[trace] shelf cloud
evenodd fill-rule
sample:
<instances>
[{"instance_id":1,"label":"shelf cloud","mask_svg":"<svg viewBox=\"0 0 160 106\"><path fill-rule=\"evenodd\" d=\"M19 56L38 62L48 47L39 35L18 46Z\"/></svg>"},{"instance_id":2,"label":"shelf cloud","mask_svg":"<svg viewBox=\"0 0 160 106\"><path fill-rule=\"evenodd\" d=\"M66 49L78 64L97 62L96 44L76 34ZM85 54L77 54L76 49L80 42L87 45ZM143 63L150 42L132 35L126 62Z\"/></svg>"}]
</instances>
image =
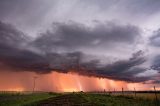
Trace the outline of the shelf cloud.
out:
<instances>
[{"instance_id":1,"label":"shelf cloud","mask_svg":"<svg viewBox=\"0 0 160 106\"><path fill-rule=\"evenodd\" d=\"M144 83L148 81L159 82L158 78L160 71L160 57L159 53L160 43L160 26L159 22L160 10L160 1L142 0L141 1L137 0L132 1L126 0L87 0L83 1L79 0L16 0L1 0L0 3L0 68L5 68L15 72L21 72L25 71L30 72L34 72L40 74L46 74L54 71L62 73L67 73L71 72L91 77L92 76L102 78L107 78L115 80L120 80L128 82L142 82Z\"/></svg>"}]
</instances>

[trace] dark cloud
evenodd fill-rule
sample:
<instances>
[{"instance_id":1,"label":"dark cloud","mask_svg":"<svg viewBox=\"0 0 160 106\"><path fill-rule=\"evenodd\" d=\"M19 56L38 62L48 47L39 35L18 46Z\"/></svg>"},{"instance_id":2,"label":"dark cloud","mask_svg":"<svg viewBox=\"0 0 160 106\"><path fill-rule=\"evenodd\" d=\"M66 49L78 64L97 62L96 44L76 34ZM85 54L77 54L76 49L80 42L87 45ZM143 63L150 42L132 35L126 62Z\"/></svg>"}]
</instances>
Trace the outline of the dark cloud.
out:
<instances>
[{"instance_id":1,"label":"dark cloud","mask_svg":"<svg viewBox=\"0 0 160 106\"><path fill-rule=\"evenodd\" d=\"M9 24L4 24L4 23L0 21L0 42L1 46L2 44L14 46L16 47L21 45L22 44L28 42L26 41L30 39L26 36L20 31L16 30L16 28L13 28L15 27Z\"/></svg>"},{"instance_id":2,"label":"dark cloud","mask_svg":"<svg viewBox=\"0 0 160 106\"><path fill-rule=\"evenodd\" d=\"M150 40L149 44L155 47L160 47L160 29L159 29L155 31L154 31L152 36L151 36L149 40ZM160 55L157 55L153 57L151 68L154 70L157 70L160 74Z\"/></svg>"},{"instance_id":3,"label":"dark cloud","mask_svg":"<svg viewBox=\"0 0 160 106\"><path fill-rule=\"evenodd\" d=\"M138 74L143 73L148 70L143 67L146 61L146 58L141 51L133 53L140 48L145 48L145 45L141 38L141 29L135 25L146 27L146 24L155 23L160 9L160 0L132 0L87 0L83 1L79 0L74 1L70 0L62 0L58 1L54 0L0 0L0 20L13 24L14 26L4 23L0 21L0 67L6 67L14 71L30 71L38 73L49 73L52 71L56 71L66 73L72 71L81 75L94 76L102 78L108 78L116 80L121 80L131 82L141 82L151 80L153 80L155 76L137 77ZM149 45L160 47L160 30L156 30L150 40ZM160 72L160 56L156 56L151 66L152 69ZM45 31L53 19L55 23L45 32ZM122 22L128 22L134 24L134 25L128 24L118 24ZM35 37L35 40L27 36L25 33L32 34L29 36ZM40 33L39 30L44 31L39 36L34 33ZM121 21L109 21L105 23L106 20L115 20L113 19ZM17 30L17 28L21 29L22 31ZM97 57L97 59L93 58L91 57ZM75 22L68 20L74 20ZM93 20L98 20L93 22ZM102 54L104 54L104 59ZM149 68L150 66L145 66Z\"/></svg>"},{"instance_id":4,"label":"dark cloud","mask_svg":"<svg viewBox=\"0 0 160 106\"><path fill-rule=\"evenodd\" d=\"M44 57L34 53L28 50L27 49L26 45L28 42L28 40L29 38L21 32L17 30L14 26L0 22L0 63L2 63L8 66L9 67L13 68L13 70L21 70L23 71L28 70L32 71L35 70L42 71L43 69L45 70L48 64L45 58Z\"/></svg>"},{"instance_id":5,"label":"dark cloud","mask_svg":"<svg viewBox=\"0 0 160 106\"><path fill-rule=\"evenodd\" d=\"M60 53L62 54L58 53L51 53L46 55L46 57L50 60L48 60L50 64L50 67L52 67L52 69L56 70L60 70L66 72L70 71L71 70L77 70L78 65L78 61L80 64L81 59L84 54L80 52L73 52L71 53Z\"/></svg>"},{"instance_id":6,"label":"dark cloud","mask_svg":"<svg viewBox=\"0 0 160 106\"><path fill-rule=\"evenodd\" d=\"M159 71L160 74L160 55L157 56L156 55L154 59L151 67L152 67L152 69Z\"/></svg>"},{"instance_id":7,"label":"dark cloud","mask_svg":"<svg viewBox=\"0 0 160 106\"><path fill-rule=\"evenodd\" d=\"M69 52L63 53L43 51L43 53L38 53L34 52L29 49L30 45L27 45L30 42L26 42L25 35L12 26L10 25L5 24L1 22L0 27L0 34L2 35L2 39L0 41L0 63L4 64L12 70L17 71L31 71L39 73L48 73L52 71L56 71L66 73L70 72L70 71L84 75L115 79L115 80L134 81L140 82L148 79L144 77L140 77L135 79L135 75L136 75L145 71L146 69L139 66L145 62L145 59L142 51L133 54L132 57L127 60L119 60L111 64L105 64L107 65L102 64L100 59L94 60L96 59L93 59L86 61L83 60L87 55L82 52ZM69 42L72 38L76 40L78 42L76 39L82 40L80 45L81 47L84 43L88 44L86 43L93 37L85 38L88 34L88 36L92 36L98 38L102 40L104 39L109 42L109 40L114 41L115 38L118 42L124 41L128 42L127 40L133 41L130 39L129 35L124 35L120 33L128 34L133 31L124 31L120 29L128 29L128 27L122 28L118 26L118 27L114 26L115 30L110 27L110 30L106 28L106 31L98 29L99 27L91 31L86 31L91 29L84 28L79 26L72 26L72 25L67 28L68 24L67 26L64 26L64 28L60 27L61 28L60 30L58 26L59 31L62 31L62 36L68 36L69 36L69 40L65 37L67 40L63 39L64 44L60 44L64 46L66 45L68 46L70 43L67 45L67 41ZM114 36L114 31L118 31L120 35L118 36L123 36L126 38L119 39L115 34ZM44 41L40 41L45 45L45 43L48 44L48 40L47 42L46 39ZM74 46L79 47L78 43L75 42ZM28 43L24 46L23 45L24 41L25 42ZM22 46L17 47L17 45L22 45ZM78 37L74 37L75 34ZM97 36L101 36L103 38L101 38ZM57 44L54 41L53 44ZM68 35L63 35L66 33ZM7 42L11 42L12 43L7 43ZM82 38L80 37L78 36L82 36ZM37 39L41 39L41 37ZM45 38L44 35L43 38ZM62 41L59 42L62 43ZM59 44L56 45L59 46ZM96 33L95 35L93 34Z\"/></svg>"},{"instance_id":8,"label":"dark cloud","mask_svg":"<svg viewBox=\"0 0 160 106\"><path fill-rule=\"evenodd\" d=\"M116 80L121 80L129 82L141 82L146 81L150 79L149 77L136 77L137 74L145 72L148 69L141 67L140 67L146 60L147 59L143 56L143 52L142 51L138 51L138 52L133 54L132 57L127 60L120 60L115 62L111 64L103 65L100 62L100 60L91 60L86 62L82 61L82 58L85 57L85 54L78 52L62 54L50 54L50 62L52 65L51 67L59 72L63 72L66 73L71 71L77 73L82 74L80 75L94 76L102 78L108 78Z\"/></svg>"},{"instance_id":9,"label":"dark cloud","mask_svg":"<svg viewBox=\"0 0 160 106\"><path fill-rule=\"evenodd\" d=\"M143 52L141 51L138 52L133 54L133 56L127 60L120 60L115 62L111 64L109 64L95 71L96 75L98 75L111 78L119 80L132 81L143 81L148 80L148 78L142 77L138 78L138 76L136 79L136 75L140 73L142 73L147 70L146 69L142 67L139 67L139 65L143 64L146 60L143 55Z\"/></svg>"},{"instance_id":10,"label":"dark cloud","mask_svg":"<svg viewBox=\"0 0 160 106\"><path fill-rule=\"evenodd\" d=\"M153 33L152 37L150 37L150 44L154 46L160 47L160 29L154 32Z\"/></svg>"},{"instance_id":11,"label":"dark cloud","mask_svg":"<svg viewBox=\"0 0 160 106\"><path fill-rule=\"evenodd\" d=\"M47 60L42 56L34 53L30 51L17 49L18 48L13 48L8 46L2 45L0 45L0 62L4 64L9 68L11 68L11 70L18 71L34 71L38 73L49 73L46 71L51 71L50 67L49 69L49 64Z\"/></svg>"},{"instance_id":12,"label":"dark cloud","mask_svg":"<svg viewBox=\"0 0 160 106\"><path fill-rule=\"evenodd\" d=\"M97 20L103 21L108 20L115 20L113 19L119 20L122 22L128 22L134 24L139 24L141 27L140 23L144 21L150 17L153 14L158 12L160 8L159 7L160 1L143 0L140 2L137 0L132 1L128 0L91 0L93 1L87 0L83 1L79 0L73 1L75 0L66 0L68 1L62 0L58 1L54 0L23 0L1 0L0 3L0 19L13 24L17 26L18 28L23 29L23 31L27 33L32 34L31 36L37 36L35 34L40 30L38 29L43 29L45 30L50 24L53 20L56 22L65 22L69 20L74 20L78 22L80 22L87 23L83 20L90 20L88 21ZM85 12L84 10L85 7Z\"/></svg>"},{"instance_id":13,"label":"dark cloud","mask_svg":"<svg viewBox=\"0 0 160 106\"><path fill-rule=\"evenodd\" d=\"M140 30L138 27L130 25L122 25L116 24L112 22L105 23L103 24L99 23L97 24L93 27L88 27L82 24L77 23L73 22L68 22L70 23L54 23L52 29L53 30L49 30L45 33L42 33L41 37L35 40L34 45L42 49L48 50L57 49L55 48L69 49L74 50L78 48L93 47L100 47L98 46L104 47L108 46L110 44L124 43L125 44L134 43L140 35Z\"/></svg>"}]
</instances>

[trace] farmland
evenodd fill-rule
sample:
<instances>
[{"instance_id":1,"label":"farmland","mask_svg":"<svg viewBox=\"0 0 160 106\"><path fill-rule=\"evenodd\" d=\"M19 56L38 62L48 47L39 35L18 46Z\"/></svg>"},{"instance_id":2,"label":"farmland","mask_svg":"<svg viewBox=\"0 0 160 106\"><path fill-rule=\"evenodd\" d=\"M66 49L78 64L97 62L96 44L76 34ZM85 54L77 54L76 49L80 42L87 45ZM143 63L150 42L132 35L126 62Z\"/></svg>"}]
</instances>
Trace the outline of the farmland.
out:
<instances>
[{"instance_id":1,"label":"farmland","mask_svg":"<svg viewBox=\"0 0 160 106\"><path fill-rule=\"evenodd\" d=\"M160 95L158 92L157 94L158 100L156 101L154 93L137 93L135 98L135 96L134 93L124 93L124 95L119 94L117 93L113 94L103 93L85 93L81 92L77 93L76 92L72 93L58 93L60 94L54 93L43 93L41 92L33 93L13 92L8 92L6 93L1 93L0 96L0 106L64 106L62 105L69 106L111 106L160 106Z\"/></svg>"}]
</instances>

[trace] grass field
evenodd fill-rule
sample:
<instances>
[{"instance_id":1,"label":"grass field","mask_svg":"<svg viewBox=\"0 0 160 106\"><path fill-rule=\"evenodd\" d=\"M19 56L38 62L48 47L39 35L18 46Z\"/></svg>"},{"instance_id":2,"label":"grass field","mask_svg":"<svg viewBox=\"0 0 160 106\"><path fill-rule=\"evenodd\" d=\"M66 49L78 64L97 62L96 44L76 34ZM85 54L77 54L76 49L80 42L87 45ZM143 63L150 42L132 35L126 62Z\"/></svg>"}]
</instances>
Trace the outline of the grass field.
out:
<instances>
[{"instance_id":1,"label":"grass field","mask_svg":"<svg viewBox=\"0 0 160 106\"><path fill-rule=\"evenodd\" d=\"M32 103L46 99L56 96L58 94L48 93L39 93L23 92L1 92L0 95L0 106L23 106L28 104L32 104Z\"/></svg>"},{"instance_id":2,"label":"grass field","mask_svg":"<svg viewBox=\"0 0 160 106\"><path fill-rule=\"evenodd\" d=\"M135 98L134 94L125 94L124 96L116 94L112 94L110 95L106 94L86 93L63 93L59 94L53 93L33 93L35 94L29 93L18 93L13 92L15 93L0 93L0 106L160 106L160 94L158 94L158 101L155 101L154 96L155 98L155 94L153 93L137 93L136 97Z\"/></svg>"}]
</instances>

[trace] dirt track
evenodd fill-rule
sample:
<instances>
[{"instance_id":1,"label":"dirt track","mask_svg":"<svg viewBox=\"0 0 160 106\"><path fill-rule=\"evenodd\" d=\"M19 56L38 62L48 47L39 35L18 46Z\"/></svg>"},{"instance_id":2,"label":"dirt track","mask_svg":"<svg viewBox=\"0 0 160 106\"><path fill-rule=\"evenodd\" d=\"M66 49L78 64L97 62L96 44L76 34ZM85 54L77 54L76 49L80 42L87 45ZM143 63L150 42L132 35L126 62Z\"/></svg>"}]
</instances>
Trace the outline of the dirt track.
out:
<instances>
[{"instance_id":1,"label":"dirt track","mask_svg":"<svg viewBox=\"0 0 160 106\"><path fill-rule=\"evenodd\" d=\"M67 95L62 95L54 98L50 98L47 100L43 101L37 105L40 106L94 106L94 105L88 102L85 98L80 95L66 94Z\"/></svg>"}]
</instances>

